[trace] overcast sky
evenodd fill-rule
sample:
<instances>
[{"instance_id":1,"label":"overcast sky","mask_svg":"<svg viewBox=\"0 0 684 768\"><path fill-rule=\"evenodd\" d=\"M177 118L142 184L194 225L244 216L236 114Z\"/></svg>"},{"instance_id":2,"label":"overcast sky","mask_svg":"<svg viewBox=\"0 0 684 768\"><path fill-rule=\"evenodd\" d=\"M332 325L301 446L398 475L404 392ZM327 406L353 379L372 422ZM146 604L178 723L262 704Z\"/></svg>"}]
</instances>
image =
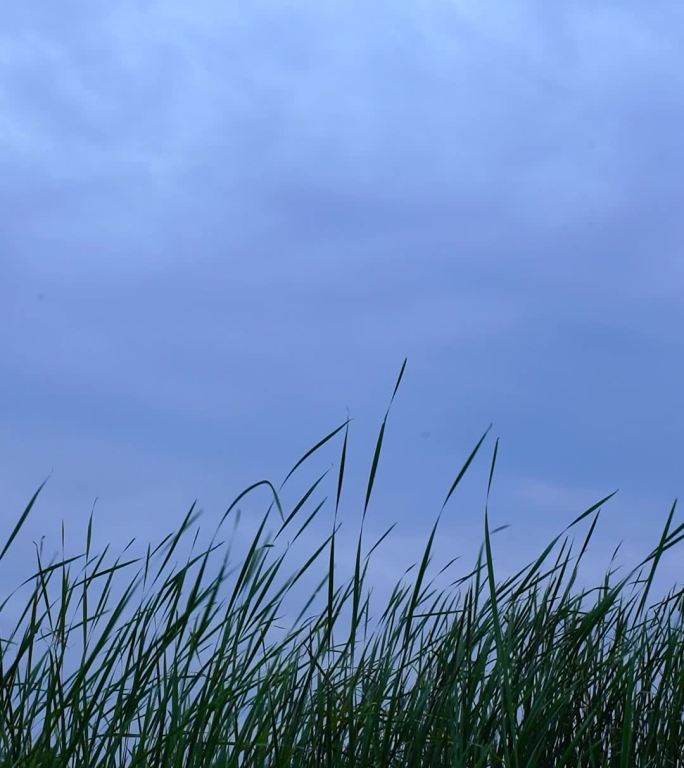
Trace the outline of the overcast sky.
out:
<instances>
[{"instance_id":1,"label":"overcast sky","mask_svg":"<svg viewBox=\"0 0 684 768\"><path fill-rule=\"evenodd\" d=\"M629 565L655 543L672 501L682 493L684 220L684 10L679 2L496 2L447 0L350 2L230 2L182 0L48 3L26 0L4 8L0 37L0 469L4 529L50 471L50 481L16 552L25 554L40 532L55 538L62 519L77 538L97 496L98 527L106 539L157 538L175 525L195 497L212 519L248 484L267 477L277 485L305 450L351 415L349 486L343 505L343 526L356 530L377 432L404 356L407 369L390 416L368 525L374 532L399 522L379 567L390 574L417 556L453 477L489 423L495 422L489 440L445 516L441 549L472 564L482 532L484 489L495 436L502 438L490 512L494 525L512 524L496 538L499 558L521 564L584 508L619 487L606 509L595 556L602 567L621 538ZM339 439L302 476L303 488L340 457ZM682 580L671 558L669 576Z\"/></svg>"}]
</instances>

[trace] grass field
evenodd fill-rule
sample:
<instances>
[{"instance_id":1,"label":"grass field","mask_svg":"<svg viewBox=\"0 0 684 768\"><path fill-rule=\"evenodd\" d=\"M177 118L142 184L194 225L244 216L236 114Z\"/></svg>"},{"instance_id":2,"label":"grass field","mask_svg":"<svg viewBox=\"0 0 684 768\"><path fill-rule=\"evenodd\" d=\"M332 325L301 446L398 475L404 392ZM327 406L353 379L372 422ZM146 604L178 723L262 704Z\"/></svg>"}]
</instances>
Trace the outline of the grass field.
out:
<instances>
[{"instance_id":1,"label":"grass field","mask_svg":"<svg viewBox=\"0 0 684 768\"><path fill-rule=\"evenodd\" d=\"M39 549L34 573L0 605L0 766L77 767L377 766L642 767L664 768L684 765L684 640L682 591L675 588L657 602L649 595L661 555L684 539L684 524L673 524L676 502L642 561L620 580L611 571L592 589L577 589L577 574L607 496L577 516L533 562L506 580L497 580L487 511L482 546L470 570L443 588L436 587L430 558L439 516L421 558L380 606L372 601L366 572L377 541L366 541L362 523L351 578L339 583L336 574L337 511L343 486L349 423L345 422L303 456L286 479L330 440L342 443L331 534L293 566L287 557L291 546L326 505L314 503L320 477L292 509L284 509L277 490L265 481L246 490L230 506L207 547L196 547L197 509L191 508L179 529L139 556L93 551L92 518L80 555L44 561ZM233 563L221 532L248 493L260 486L273 490L273 500L243 557ZM283 621L285 605L318 568L321 577L293 620ZM482 460L486 431L448 487L443 510L476 456ZM364 501L364 521L378 468L388 410L379 434ZM40 492L36 493L14 527L10 523L0 559L12 548ZM496 444L491 453L490 487L496 461Z\"/></svg>"}]
</instances>

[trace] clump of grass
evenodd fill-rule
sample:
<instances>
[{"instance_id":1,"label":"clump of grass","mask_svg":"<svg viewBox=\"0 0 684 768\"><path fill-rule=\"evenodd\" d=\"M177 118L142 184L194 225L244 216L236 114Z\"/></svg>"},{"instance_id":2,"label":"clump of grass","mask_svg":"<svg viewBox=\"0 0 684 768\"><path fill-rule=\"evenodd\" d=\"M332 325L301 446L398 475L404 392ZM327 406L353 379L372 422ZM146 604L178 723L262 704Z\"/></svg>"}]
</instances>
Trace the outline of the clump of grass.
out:
<instances>
[{"instance_id":1,"label":"clump of grass","mask_svg":"<svg viewBox=\"0 0 684 768\"><path fill-rule=\"evenodd\" d=\"M22 602L0 643L0 767L185 768L267 766L500 766L515 767L684 766L684 634L682 624L682 590L650 603L649 594L661 555L683 539L684 523L673 527L674 504L657 545L629 575L613 583L611 571L595 589L575 590L576 577L607 496L579 515L534 561L503 582L495 578L488 514L485 507L484 541L472 570L441 590L428 575L441 511L411 582L399 581L384 605L373 606L366 580L370 556L379 542L367 547L361 522L352 578L336 583L337 512L343 487L349 420L307 452L288 475L344 430L332 532L289 572L287 536L294 542L325 505L305 511L322 478L317 479L292 509L285 512L277 490L266 481L247 488L228 508L208 546L176 562L185 541L197 542L196 509L192 506L178 530L138 557L93 552L91 516L83 553L44 563L39 549L35 573L23 583ZM218 532L242 499L258 486L270 487L274 497L242 560L233 565ZM287 604L319 563L324 574L294 620L283 624ZM389 407L376 444L363 510L364 522L378 467ZM483 445L487 429L450 486L443 509ZM0 555L4 558L36 501L40 488L20 517ZM590 526L577 556L567 533L584 521ZM12 595L0 605L0 620L12 602ZM496 460L498 441L491 462L487 498ZM266 530L276 520L275 536Z\"/></svg>"}]
</instances>

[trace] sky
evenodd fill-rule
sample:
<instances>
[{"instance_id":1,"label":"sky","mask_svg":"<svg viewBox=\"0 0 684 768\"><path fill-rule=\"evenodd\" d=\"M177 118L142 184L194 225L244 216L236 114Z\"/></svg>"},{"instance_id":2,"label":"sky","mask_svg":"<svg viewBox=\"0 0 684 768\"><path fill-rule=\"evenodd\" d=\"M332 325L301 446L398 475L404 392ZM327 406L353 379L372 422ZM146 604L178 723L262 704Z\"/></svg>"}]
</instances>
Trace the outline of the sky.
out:
<instances>
[{"instance_id":1,"label":"sky","mask_svg":"<svg viewBox=\"0 0 684 768\"><path fill-rule=\"evenodd\" d=\"M493 431L445 513L437 545L442 559L458 555L470 566L482 535L486 483L495 437L501 440L488 514L499 532L495 552L503 570L528 561L576 515L617 488L620 492L605 506L590 560L602 574L618 542L631 566L656 543L672 502L682 491L684 272L681 202L684 197L684 10L680 3L415 0L363 2L75 1L48 3L26 0L4 9L0 41L0 479L4 529L8 531L39 483L50 478L7 566L22 567L40 535L56 545L62 520L77 542L93 506L102 541L157 540L177 523L196 497L210 522L249 484L267 478L276 485L309 447L351 416L348 476L341 516L345 532L356 532L377 433L404 358L407 368L390 414L367 526L373 535L398 522L390 541L378 552L377 579L391 579L418 556L452 480L490 422ZM340 460L341 440L332 440L300 475L299 490ZM670 583L683 578L672 556L663 564ZM332 525L329 510L319 533Z\"/></svg>"}]
</instances>

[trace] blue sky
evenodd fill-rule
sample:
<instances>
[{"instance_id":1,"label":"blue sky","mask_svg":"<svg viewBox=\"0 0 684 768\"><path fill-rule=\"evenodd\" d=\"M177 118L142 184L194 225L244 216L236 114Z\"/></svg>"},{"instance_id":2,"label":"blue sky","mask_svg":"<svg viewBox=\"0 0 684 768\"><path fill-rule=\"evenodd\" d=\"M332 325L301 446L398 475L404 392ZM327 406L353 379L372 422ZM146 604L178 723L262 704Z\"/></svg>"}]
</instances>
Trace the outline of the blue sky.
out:
<instances>
[{"instance_id":1,"label":"blue sky","mask_svg":"<svg viewBox=\"0 0 684 768\"><path fill-rule=\"evenodd\" d=\"M616 488L591 555L602 569L620 538L629 564L655 542L673 499L682 493L682 242L684 70L681 51L684 11L679 3L417 2L68 2L53 4L26 1L5 10L0 35L0 469L3 507L11 520L47 473L53 474L18 551L41 533L55 538L62 518L77 537L97 496L97 524L104 539L155 538L175 525L195 496L212 519L248 484L267 477L277 485L300 454L351 414L350 487L343 506L346 529L355 532L377 431L404 356L409 364L390 419L368 526L377 533L396 520L399 526L377 567L388 576L417 556L452 479L489 422L493 435L445 519L440 553L473 562L481 535L486 473L495 435L502 441L490 511L494 525L512 524L496 541L503 568L530 558L575 515ZM302 478L302 487L339 458L338 442ZM671 557L668 575L682 580Z\"/></svg>"}]
</instances>

